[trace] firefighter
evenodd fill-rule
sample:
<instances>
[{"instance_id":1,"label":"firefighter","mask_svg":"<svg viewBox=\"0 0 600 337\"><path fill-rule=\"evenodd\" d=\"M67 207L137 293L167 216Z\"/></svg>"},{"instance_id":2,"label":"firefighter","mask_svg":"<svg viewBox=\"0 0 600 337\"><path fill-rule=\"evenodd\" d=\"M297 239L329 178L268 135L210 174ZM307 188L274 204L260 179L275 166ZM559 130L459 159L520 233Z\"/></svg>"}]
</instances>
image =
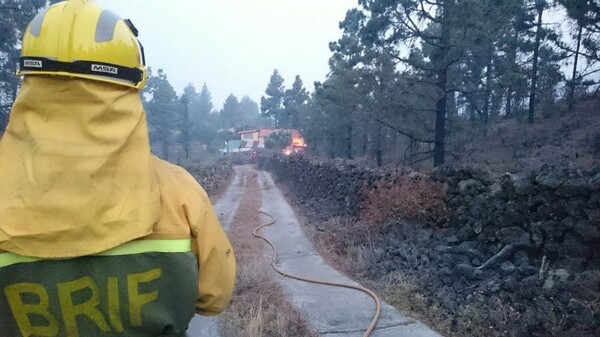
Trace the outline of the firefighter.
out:
<instances>
[{"instance_id":1,"label":"firefighter","mask_svg":"<svg viewBox=\"0 0 600 337\"><path fill-rule=\"evenodd\" d=\"M224 310L230 300L235 276L235 263L233 251L205 192L188 172L151 155L146 120L140 97L146 78L143 50L137 39L137 31L131 23L100 7L90 0L69 0L51 6L36 16L24 33L19 74L25 76L11 112L9 124L0 144L0 337L29 336L182 336L194 314L215 315Z\"/></svg>"}]
</instances>

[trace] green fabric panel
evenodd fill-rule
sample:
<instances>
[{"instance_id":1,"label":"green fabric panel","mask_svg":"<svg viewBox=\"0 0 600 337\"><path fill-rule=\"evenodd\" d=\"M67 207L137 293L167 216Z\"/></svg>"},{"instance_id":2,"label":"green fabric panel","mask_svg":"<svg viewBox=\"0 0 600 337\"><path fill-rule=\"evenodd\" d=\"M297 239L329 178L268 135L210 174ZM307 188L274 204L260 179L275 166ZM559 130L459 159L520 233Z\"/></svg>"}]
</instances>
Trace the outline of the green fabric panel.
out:
<instances>
[{"instance_id":1,"label":"green fabric panel","mask_svg":"<svg viewBox=\"0 0 600 337\"><path fill-rule=\"evenodd\" d=\"M98 256L112 256L138 254L147 252L182 253L191 251L191 239L182 239L180 240L141 240L129 242L109 250L96 254ZM24 256L12 253L0 253L0 268L12 265L18 263L24 263L41 261L41 259Z\"/></svg>"},{"instance_id":2,"label":"green fabric panel","mask_svg":"<svg viewBox=\"0 0 600 337\"><path fill-rule=\"evenodd\" d=\"M84 314L74 316L79 336L113 337L118 336L137 337L160 336L183 336L194 313L198 295L198 262L194 253L163 253L151 252L141 254L106 256L90 256L66 260L44 260L26 263L17 263L0 269L0 336L22 337L8 301L7 288L19 284L34 284L46 294L49 301L49 308L45 312L55 318L59 329L57 337L70 337L67 333L61 303L65 303L65 298L75 306L91 302L95 292L99 302L93 305L93 310L100 313L100 319L105 321L109 331L103 331L94 320ZM48 321L42 314L31 313L26 317L31 325L44 327L48 325ZM39 305L40 297L34 293L20 293L20 299L24 305ZM136 298L142 298L140 307L141 327L132 326L131 315L135 310ZM59 291L75 284L84 284L92 282L93 287L83 287L67 292L61 299ZM118 299L119 309L109 310L109 298ZM123 332L117 331L114 316L122 323ZM118 285L118 289L109 290L109 279ZM129 293L137 287L137 293ZM109 318L112 311L113 319Z\"/></svg>"}]
</instances>

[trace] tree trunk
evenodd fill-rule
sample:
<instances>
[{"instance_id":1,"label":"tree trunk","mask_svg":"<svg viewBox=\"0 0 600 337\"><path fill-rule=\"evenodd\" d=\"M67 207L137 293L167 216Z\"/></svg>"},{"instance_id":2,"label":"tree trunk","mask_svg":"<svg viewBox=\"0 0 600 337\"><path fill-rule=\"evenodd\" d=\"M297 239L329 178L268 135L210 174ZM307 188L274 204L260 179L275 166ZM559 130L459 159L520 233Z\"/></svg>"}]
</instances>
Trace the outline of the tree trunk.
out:
<instances>
[{"instance_id":1,"label":"tree trunk","mask_svg":"<svg viewBox=\"0 0 600 337\"><path fill-rule=\"evenodd\" d=\"M529 101L528 121L531 125L534 122L535 104L537 84L539 51L540 47L542 30L542 17L544 9L543 4L538 4L538 15L536 29L536 35L534 49L532 69L531 76L531 89Z\"/></svg>"},{"instance_id":2,"label":"tree trunk","mask_svg":"<svg viewBox=\"0 0 600 337\"><path fill-rule=\"evenodd\" d=\"M330 157L331 159L335 159L336 157L336 136L337 135L333 134L331 136L331 142Z\"/></svg>"},{"instance_id":3,"label":"tree trunk","mask_svg":"<svg viewBox=\"0 0 600 337\"><path fill-rule=\"evenodd\" d=\"M382 152L383 154L382 145L382 128L381 124L378 124L377 130L377 134L375 154L376 158L377 166L380 167L383 165L383 157Z\"/></svg>"},{"instance_id":4,"label":"tree trunk","mask_svg":"<svg viewBox=\"0 0 600 337\"><path fill-rule=\"evenodd\" d=\"M346 144L346 155L347 159L353 159L352 137L353 129L353 128L351 120L349 124L347 127Z\"/></svg>"},{"instance_id":5,"label":"tree trunk","mask_svg":"<svg viewBox=\"0 0 600 337\"><path fill-rule=\"evenodd\" d=\"M514 117L514 108L513 106L515 89L513 83L509 83L506 94L506 104L505 108L506 112L506 118L510 118ZM517 50L519 35L515 30L514 35L514 39L511 41L513 42L511 48L508 53L508 61L511 68L510 73L514 72L512 68L516 66L517 54Z\"/></svg>"},{"instance_id":6,"label":"tree trunk","mask_svg":"<svg viewBox=\"0 0 600 337\"><path fill-rule=\"evenodd\" d=\"M436 103L436 112L435 135L434 158L434 166L439 166L444 164L445 158L445 135L446 131L445 128L446 118L445 114L446 110L446 97L445 92L442 96ZM439 75L438 91L445 90L446 72L442 71Z\"/></svg>"},{"instance_id":7,"label":"tree trunk","mask_svg":"<svg viewBox=\"0 0 600 337\"><path fill-rule=\"evenodd\" d=\"M435 145L434 148L434 166L439 166L444 164L445 158L446 115L447 99L447 87L448 59L450 40L450 13L449 8L452 4L452 1L448 1L444 6L441 19L442 23L441 48L440 47L437 63L437 81L436 85L439 97L436 103L436 114L434 136Z\"/></svg>"},{"instance_id":8,"label":"tree trunk","mask_svg":"<svg viewBox=\"0 0 600 337\"><path fill-rule=\"evenodd\" d=\"M508 88L507 91L505 111L506 109L506 118L511 118L513 117L513 113L512 108L513 110L512 104L513 96L513 92L511 88Z\"/></svg>"},{"instance_id":9,"label":"tree trunk","mask_svg":"<svg viewBox=\"0 0 600 337\"><path fill-rule=\"evenodd\" d=\"M368 156L369 146L369 137L370 129L369 123L366 123L366 126L362 128L362 133L361 156L366 157Z\"/></svg>"},{"instance_id":10,"label":"tree trunk","mask_svg":"<svg viewBox=\"0 0 600 337\"><path fill-rule=\"evenodd\" d=\"M578 61L581 43L583 25L579 24L577 39L576 53L574 57L574 62L571 82L569 86L568 101L568 112L572 111L575 101L575 93L577 77L577 71Z\"/></svg>"},{"instance_id":11,"label":"tree trunk","mask_svg":"<svg viewBox=\"0 0 600 337\"><path fill-rule=\"evenodd\" d=\"M492 83L492 70L494 49L492 41L488 41L488 48L486 58L487 56L486 75L486 86L484 94L483 119L483 123L487 125L488 123L490 111L490 100L492 88L491 81Z\"/></svg>"}]
</instances>

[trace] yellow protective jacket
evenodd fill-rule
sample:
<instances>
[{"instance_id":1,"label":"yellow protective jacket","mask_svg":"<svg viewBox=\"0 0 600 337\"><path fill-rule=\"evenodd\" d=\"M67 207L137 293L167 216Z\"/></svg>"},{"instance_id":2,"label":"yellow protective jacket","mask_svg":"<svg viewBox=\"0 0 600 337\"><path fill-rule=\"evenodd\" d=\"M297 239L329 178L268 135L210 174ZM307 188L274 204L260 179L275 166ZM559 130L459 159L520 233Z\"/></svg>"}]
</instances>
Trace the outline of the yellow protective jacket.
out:
<instances>
[{"instance_id":1,"label":"yellow protective jacket","mask_svg":"<svg viewBox=\"0 0 600 337\"><path fill-rule=\"evenodd\" d=\"M205 192L187 171L150 155L146 117L137 90L89 80L46 76L27 76L12 109L9 124L0 144L0 336L174 336L183 334L195 311L205 315L216 315L225 308L231 297L235 275L235 261L231 245L222 229Z\"/></svg>"}]
</instances>

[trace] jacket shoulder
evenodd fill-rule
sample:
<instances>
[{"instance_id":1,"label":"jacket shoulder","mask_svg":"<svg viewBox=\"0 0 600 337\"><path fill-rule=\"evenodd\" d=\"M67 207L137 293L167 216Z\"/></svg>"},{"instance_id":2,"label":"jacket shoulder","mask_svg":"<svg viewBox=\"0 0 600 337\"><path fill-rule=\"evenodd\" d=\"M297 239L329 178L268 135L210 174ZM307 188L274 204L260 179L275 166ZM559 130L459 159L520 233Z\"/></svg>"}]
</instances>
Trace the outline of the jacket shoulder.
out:
<instances>
[{"instance_id":1,"label":"jacket shoulder","mask_svg":"<svg viewBox=\"0 0 600 337\"><path fill-rule=\"evenodd\" d=\"M185 191L191 192L202 198L204 202L209 200L209 199L207 194L198 181L185 169L177 165L168 162L157 157L154 157L154 164L156 171L158 181L160 185L161 191L169 193L179 194L179 195L188 193L181 193Z\"/></svg>"}]
</instances>

